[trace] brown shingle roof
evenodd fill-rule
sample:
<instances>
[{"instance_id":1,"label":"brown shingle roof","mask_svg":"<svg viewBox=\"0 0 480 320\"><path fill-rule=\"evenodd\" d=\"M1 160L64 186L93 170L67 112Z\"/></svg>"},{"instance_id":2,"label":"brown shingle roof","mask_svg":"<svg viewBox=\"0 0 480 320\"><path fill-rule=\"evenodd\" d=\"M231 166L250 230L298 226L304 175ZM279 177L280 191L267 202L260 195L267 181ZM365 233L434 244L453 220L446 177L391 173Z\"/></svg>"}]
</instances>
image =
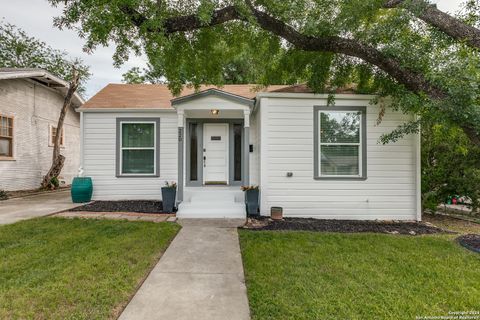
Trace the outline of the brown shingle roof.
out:
<instances>
[{"instance_id":1,"label":"brown shingle roof","mask_svg":"<svg viewBox=\"0 0 480 320\"><path fill-rule=\"evenodd\" d=\"M171 109L171 100L175 98L166 85L156 84L109 84L101 90L84 104L82 108L120 108ZM243 85L226 85L222 87L210 86L201 86L200 91L207 90L213 88L250 99L254 98L258 92L269 92L289 87L286 85L272 85L266 88L259 90L259 86L254 84L245 84ZM179 96L185 96L195 92L194 88L185 87Z\"/></svg>"}]
</instances>

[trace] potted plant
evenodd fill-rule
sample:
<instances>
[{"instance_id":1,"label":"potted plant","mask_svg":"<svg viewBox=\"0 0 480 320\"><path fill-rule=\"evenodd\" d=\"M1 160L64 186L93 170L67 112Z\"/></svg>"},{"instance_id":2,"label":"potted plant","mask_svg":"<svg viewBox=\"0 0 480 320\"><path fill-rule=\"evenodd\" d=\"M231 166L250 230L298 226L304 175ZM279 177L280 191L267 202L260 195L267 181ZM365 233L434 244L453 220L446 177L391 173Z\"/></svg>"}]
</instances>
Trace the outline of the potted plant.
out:
<instances>
[{"instance_id":1,"label":"potted plant","mask_svg":"<svg viewBox=\"0 0 480 320\"><path fill-rule=\"evenodd\" d=\"M161 188L162 194L162 200L163 212L167 212L169 213L173 212L175 204L176 194L176 190L177 186L176 182L172 181L173 182L165 181L165 186Z\"/></svg>"},{"instance_id":2,"label":"potted plant","mask_svg":"<svg viewBox=\"0 0 480 320\"><path fill-rule=\"evenodd\" d=\"M259 214L259 187L254 185L250 186L242 186L241 188L245 193L245 199L247 214L248 216L257 215Z\"/></svg>"}]
</instances>

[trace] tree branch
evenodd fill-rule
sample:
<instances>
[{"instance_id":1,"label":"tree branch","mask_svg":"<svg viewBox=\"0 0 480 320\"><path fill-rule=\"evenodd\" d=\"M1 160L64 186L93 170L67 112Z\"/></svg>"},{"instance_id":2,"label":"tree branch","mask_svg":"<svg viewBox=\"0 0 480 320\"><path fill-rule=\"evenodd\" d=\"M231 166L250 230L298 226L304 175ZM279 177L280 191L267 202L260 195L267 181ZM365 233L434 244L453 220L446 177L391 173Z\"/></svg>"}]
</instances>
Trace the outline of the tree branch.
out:
<instances>
[{"instance_id":1,"label":"tree branch","mask_svg":"<svg viewBox=\"0 0 480 320\"><path fill-rule=\"evenodd\" d=\"M466 24L460 20L438 9L437 6L429 3L424 0L411 0L411 6L403 6L403 8L415 14L420 19L428 24L437 28L454 39L461 41L465 41L468 45L474 48L480 49L480 30ZM387 0L384 5L385 8L397 8L405 2L405 0ZM411 8L422 6L425 8L418 13Z\"/></svg>"},{"instance_id":2,"label":"tree branch","mask_svg":"<svg viewBox=\"0 0 480 320\"><path fill-rule=\"evenodd\" d=\"M403 67L398 60L385 54L373 47L353 39L349 39L336 36L315 37L302 34L292 27L249 4L250 10L258 24L261 28L286 40L300 50L328 52L347 55L358 58L378 67L408 89L417 94L425 93L433 100L441 101L448 98L447 93L431 83L421 73ZM206 23L202 22L195 14L170 18L165 21L162 27L149 32L163 32L167 34L178 32L185 32L217 25L230 21L237 20L248 21L234 5L213 11L210 21ZM461 123L460 126L474 144L480 147L480 136L473 126ZM131 22L138 27L145 21L138 12L130 13ZM404 0L391 0L387 3L398 4Z\"/></svg>"}]
</instances>

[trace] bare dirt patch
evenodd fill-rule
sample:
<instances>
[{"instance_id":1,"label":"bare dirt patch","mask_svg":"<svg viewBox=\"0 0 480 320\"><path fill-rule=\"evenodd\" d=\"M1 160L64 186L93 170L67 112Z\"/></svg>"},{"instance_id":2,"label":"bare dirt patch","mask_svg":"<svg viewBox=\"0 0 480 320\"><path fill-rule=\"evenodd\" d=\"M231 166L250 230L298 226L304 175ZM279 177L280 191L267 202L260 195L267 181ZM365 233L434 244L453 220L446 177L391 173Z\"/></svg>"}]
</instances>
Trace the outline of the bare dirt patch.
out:
<instances>
[{"instance_id":1,"label":"bare dirt patch","mask_svg":"<svg viewBox=\"0 0 480 320\"><path fill-rule=\"evenodd\" d=\"M439 228L429 224L418 222L381 221L368 221L346 220L329 220L306 218L288 218L278 221L274 221L267 217L261 217L257 219L250 219L245 228L252 230L285 230L292 231L297 230L302 231L325 232L356 233L366 233L364 232L413 235L444 233L453 233L453 232Z\"/></svg>"},{"instance_id":2,"label":"bare dirt patch","mask_svg":"<svg viewBox=\"0 0 480 320\"><path fill-rule=\"evenodd\" d=\"M475 222L461 219L444 215L437 214L433 215L429 214L424 214L422 218L424 222L430 223L435 226L440 228L449 230L457 232L463 234L480 234L480 224Z\"/></svg>"}]
</instances>

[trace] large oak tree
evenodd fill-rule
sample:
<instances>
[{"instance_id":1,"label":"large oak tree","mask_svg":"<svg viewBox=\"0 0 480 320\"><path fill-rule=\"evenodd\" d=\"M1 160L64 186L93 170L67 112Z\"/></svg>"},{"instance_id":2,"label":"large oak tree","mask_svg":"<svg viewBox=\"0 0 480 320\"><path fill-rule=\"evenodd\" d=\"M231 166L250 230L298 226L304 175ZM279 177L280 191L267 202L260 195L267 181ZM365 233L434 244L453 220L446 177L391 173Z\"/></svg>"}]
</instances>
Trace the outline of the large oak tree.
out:
<instances>
[{"instance_id":1,"label":"large oak tree","mask_svg":"<svg viewBox=\"0 0 480 320\"><path fill-rule=\"evenodd\" d=\"M266 85L276 82L289 83L304 81L315 91L327 91L346 84L356 83L360 92L376 93L381 97L391 97L392 106L421 116L420 120L406 124L384 137L384 141L394 140L404 134L416 131L420 122L443 123L460 127L474 145L480 146L480 112L478 95L480 57L478 51L480 44L480 34L476 4L474 0L469 1L463 16L455 17L439 10L427 0L210 0L184 1L152 0L74 0L66 2L62 0L48 0L54 5L65 5L64 13L54 21L58 27L78 28L80 34L86 38L85 50L94 50L97 45L106 45L112 41L116 44L115 63L120 66L131 53L146 54L153 72L166 78L172 91L178 93L186 82L198 87L202 83L225 84L225 66L247 51L252 65L258 70L256 82Z\"/></svg>"}]
</instances>

